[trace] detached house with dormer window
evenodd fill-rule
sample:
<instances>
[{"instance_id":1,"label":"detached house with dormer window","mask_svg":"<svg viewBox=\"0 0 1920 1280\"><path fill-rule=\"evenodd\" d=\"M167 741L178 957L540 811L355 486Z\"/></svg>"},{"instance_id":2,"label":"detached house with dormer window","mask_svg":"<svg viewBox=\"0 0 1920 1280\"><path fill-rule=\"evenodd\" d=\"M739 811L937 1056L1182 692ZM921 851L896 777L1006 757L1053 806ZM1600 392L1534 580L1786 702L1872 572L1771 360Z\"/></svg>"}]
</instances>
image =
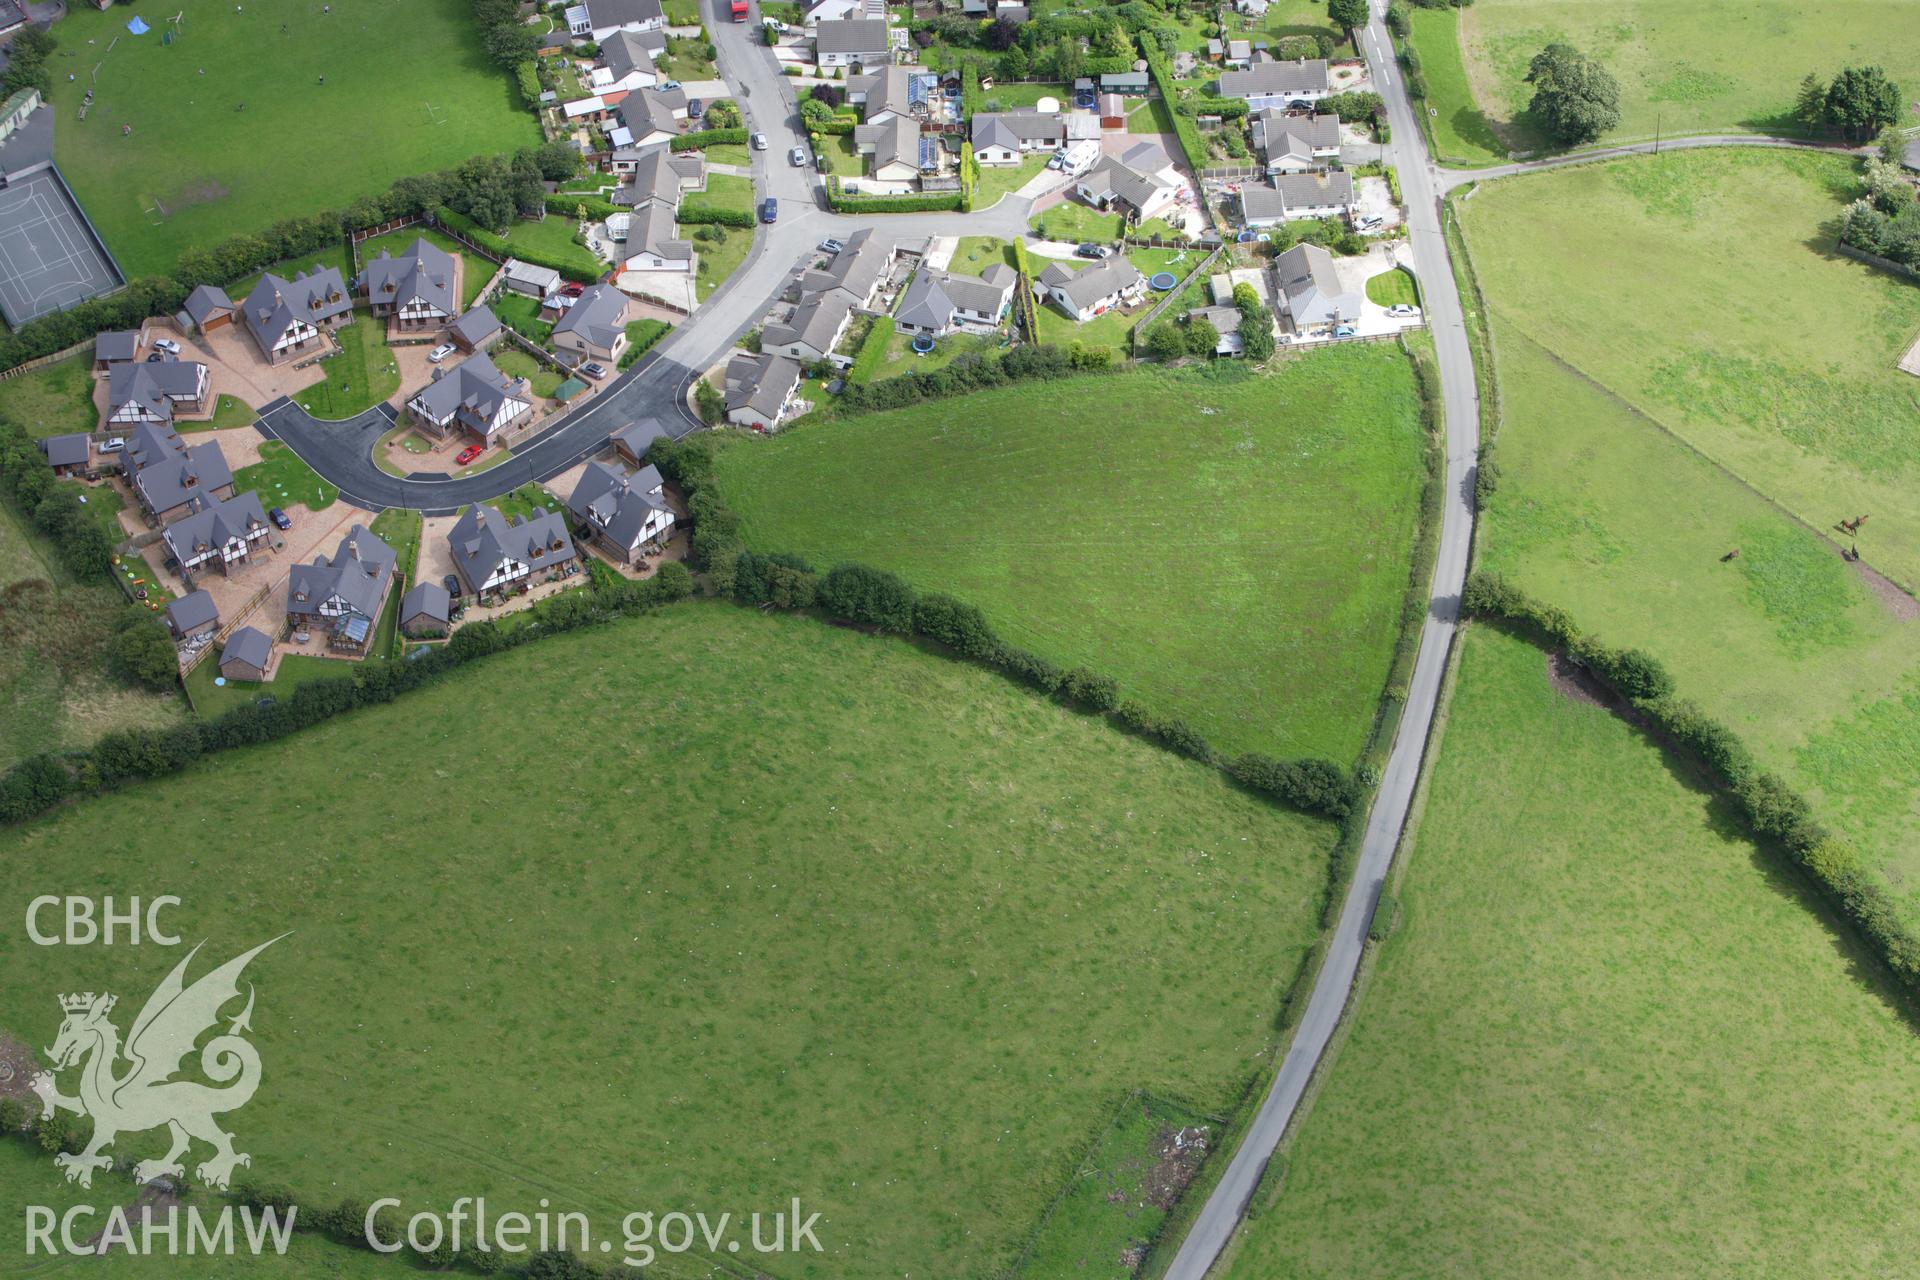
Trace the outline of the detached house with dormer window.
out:
<instances>
[{"instance_id":1,"label":"detached house with dormer window","mask_svg":"<svg viewBox=\"0 0 1920 1280\"><path fill-rule=\"evenodd\" d=\"M341 541L331 560L320 555L310 564L295 564L288 573L287 624L296 629L314 628L330 633L329 647L355 653L364 653L393 579L397 556L392 548L363 525L355 524Z\"/></svg>"},{"instance_id":2,"label":"detached house with dormer window","mask_svg":"<svg viewBox=\"0 0 1920 1280\"><path fill-rule=\"evenodd\" d=\"M393 330L408 332L436 329L450 322L457 313L456 264L452 254L422 238L418 238L397 258L384 250L366 265L359 283L374 316L385 319Z\"/></svg>"},{"instance_id":3,"label":"detached house with dormer window","mask_svg":"<svg viewBox=\"0 0 1920 1280\"><path fill-rule=\"evenodd\" d=\"M219 443L213 439L189 448L172 428L142 423L130 441L125 455L131 487L145 512L157 522L165 523L193 513L211 502L225 501L234 494L234 478Z\"/></svg>"},{"instance_id":4,"label":"detached house with dormer window","mask_svg":"<svg viewBox=\"0 0 1920 1280\"><path fill-rule=\"evenodd\" d=\"M451 369L436 369L436 379L407 402L408 413L428 432L443 439L463 430L480 443L489 443L532 411L532 401L518 390L518 385L500 372L485 353L476 353Z\"/></svg>"},{"instance_id":5,"label":"detached house with dormer window","mask_svg":"<svg viewBox=\"0 0 1920 1280\"><path fill-rule=\"evenodd\" d=\"M675 518L664 497L662 478L657 468L647 464L631 475L597 461L588 464L567 505L579 522L590 531L594 541L623 564L632 564L647 545L665 540L670 535Z\"/></svg>"},{"instance_id":6,"label":"detached house with dormer window","mask_svg":"<svg viewBox=\"0 0 1920 1280\"><path fill-rule=\"evenodd\" d=\"M166 527L162 533L163 541L184 574L205 566L216 565L226 574L236 564L245 562L270 535L270 528L256 492L247 491L228 501L212 501Z\"/></svg>"},{"instance_id":7,"label":"detached house with dormer window","mask_svg":"<svg viewBox=\"0 0 1920 1280\"><path fill-rule=\"evenodd\" d=\"M109 366L106 421L110 428L144 423L169 425L177 415L198 416L206 411L209 386L209 369L202 363L169 358L158 361L124 362Z\"/></svg>"},{"instance_id":8,"label":"detached house with dormer window","mask_svg":"<svg viewBox=\"0 0 1920 1280\"><path fill-rule=\"evenodd\" d=\"M468 590L476 595L502 589L537 573L563 567L575 561L577 554L563 516L559 511L542 511L509 519L493 507L477 504L469 508L449 533L449 544L456 571Z\"/></svg>"},{"instance_id":9,"label":"detached house with dormer window","mask_svg":"<svg viewBox=\"0 0 1920 1280\"><path fill-rule=\"evenodd\" d=\"M352 299L338 267L325 267L309 273L297 273L291 281L267 272L247 297L241 307L245 324L269 364L278 364L321 346L321 331L337 328L351 319Z\"/></svg>"}]
</instances>

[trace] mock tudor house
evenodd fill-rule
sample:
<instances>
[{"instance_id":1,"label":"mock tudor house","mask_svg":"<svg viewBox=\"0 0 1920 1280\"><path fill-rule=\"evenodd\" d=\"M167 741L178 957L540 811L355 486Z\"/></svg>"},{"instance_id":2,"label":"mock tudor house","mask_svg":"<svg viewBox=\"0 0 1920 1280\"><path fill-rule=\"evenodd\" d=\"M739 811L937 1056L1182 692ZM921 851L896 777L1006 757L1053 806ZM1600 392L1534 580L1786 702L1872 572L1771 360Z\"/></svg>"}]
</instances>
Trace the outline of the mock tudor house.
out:
<instances>
[{"instance_id":1,"label":"mock tudor house","mask_svg":"<svg viewBox=\"0 0 1920 1280\"><path fill-rule=\"evenodd\" d=\"M142 446L141 458L131 476L130 484L143 509L153 520L164 524L191 514L212 502L224 501L234 495L233 475L218 442L211 440L188 448L171 429L142 424L135 433Z\"/></svg>"},{"instance_id":2,"label":"mock tudor house","mask_svg":"<svg viewBox=\"0 0 1920 1280\"><path fill-rule=\"evenodd\" d=\"M1327 60L1322 59L1303 59L1294 61L1272 60L1257 62L1246 69L1224 73L1219 80L1220 96L1247 100L1250 112L1259 112L1271 108L1286 108L1295 104L1310 105L1330 95L1330 83Z\"/></svg>"},{"instance_id":3,"label":"mock tudor house","mask_svg":"<svg viewBox=\"0 0 1920 1280\"><path fill-rule=\"evenodd\" d=\"M287 622L291 628L328 631L330 648L364 654L393 578L397 559L394 549L363 525L355 523L340 542L332 559L317 555L311 564L294 564L289 571L287 591Z\"/></svg>"},{"instance_id":4,"label":"mock tudor house","mask_svg":"<svg viewBox=\"0 0 1920 1280\"><path fill-rule=\"evenodd\" d=\"M1143 142L1130 149L1123 157L1107 156L1076 180L1074 190L1079 199L1097 209L1123 212L1137 222L1155 218L1174 203L1178 188L1157 176L1168 162L1165 153L1153 144Z\"/></svg>"},{"instance_id":5,"label":"mock tudor house","mask_svg":"<svg viewBox=\"0 0 1920 1280\"><path fill-rule=\"evenodd\" d=\"M1066 138L1066 125L1059 114L1032 111L984 112L973 115L970 135L976 163L987 166L1017 165L1029 153L1056 149Z\"/></svg>"},{"instance_id":6,"label":"mock tudor house","mask_svg":"<svg viewBox=\"0 0 1920 1280\"><path fill-rule=\"evenodd\" d=\"M268 636L255 628L249 626L239 628L228 637L223 646L219 663L219 672L228 681L263 682L272 659L272 643Z\"/></svg>"},{"instance_id":7,"label":"mock tudor house","mask_svg":"<svg viewBox=\"0 0 1920 1280\"><path fill-rule=\"evenodd\" d=\"M550 341L556 349L572 353L583 360L616 362L627 345L625 323L626 297L611 285L602 284L587 287L554 323Z\"/></svg>"},{"instance_id":8,"label":"mock tudor house","mask_svg":"<svg viewBox=\"0 0 1920 1280\"><path fill-rule=\"evenodd\" d=\"M297 274L290 280L266 272L241 306L244 322L269 364L279 364L319 345L321 330L335 329L351 319L352 298L338 268L331 266Z\"/></svg>"},{"instance_id":9,"label":"mock tudor house","mask_svg":"<svg viewBox=\"0 0 1920 1280\"><path fill-rule=\"evenodd\" d=\"M1116 255L1074 272L1059 261L1049 265L1042 273L1038 282L1046 297L1075 321L1085 322L1113 308L1138 302L1145 293L1145 279L1134 265L1124 257Z\"/></svg>"},{"instance_id":10,"label":"mock tudor house","mask_svg":"<svg viewBox=\"0 0 1920 1280\"><path fill-rule=\"evenodd\" d=\"M469 508L448 534L454 567L466 588L476 596L500 589L527 578L534 573L559 568L575 561L577 553L560 511L544 510L510 519L492 506L477 504Z\"/></svg>"},{"instance_id":11,"label":"mock tudor house","mask_svg":"<svg viewBox=\"0 0 1920 1280\"><path fill-rule=\"evenodd\" d=\"M805 364L827 359L847 329L852 315L852 302L846 294L837 290L807 296L784 322L767 324L762 331L762 349Z\"/></svg>"},{"instance_id":12,"label":"mock tudor house","mask_svg":"<svg viewBox=\"0 0 1920 1280\"><path fill-rule=\"evenodd\" d=\"M210 377L206 365L169 357L162 360L118 363L109 368L106 423L111 428L143 423L168 424L179 414L198 415L206 411Z\"/></svg>"},{"instance_id":13,"label":"mock tudor house","mask_svg":"<svg viewBox=\"0 0 1920 1280\"><path fill-rule=\"evenodd\" d=\"M1362 293L1342 287L1331 253L1317 245L1302 242L1276 257L1273 267L1274 276L1287 313L1297 330L1358 320L1362 307Z\"/></svg>"},{"instance_id":14,"label":"mock tudor house","mask_svg":"<svg viewBox=\"0 0 1920 1280\"><path fill-rule=\"evenodd\" d=\"M1247 227L1268 226L1287 221L1333 217L1351 219L1354 209L1354 193L1351 175L1343 171L1324 173L1273 174L1268 185L1245 182L1240 191L1243 220Z\"/></svg>"},{"instance_id":15,"label":"mock tudor house","mask_svg":"<svg viewBox=\"0 0 1920 1280\"><path fill-rule=\"evenodd\" d=\"M44 438L38 441L39 448L46 457L50 468L56 476L68 477L88 469L91 458L90 436L85 433L70 433Z\"/></svg>"},{"instance_id":16,"label":"mock tudor house","mask_svg":"<svg viewBox=\"0 0 1920 1280\"><path fill-rule=\"evenodd\" d=\"M1340 154L1340 121L1337 115L1288 116L1285 112L1271 108L1254 114L1250 128L1252 141L1265 157L1266 171L1270 174L1297 173L1326 168Z\"/></svg>"},{"instance_id":17,"label":"mock tudor house","mask_svg":"<svg viewBox=\"0 0 1920 1280\"><path fill-rule=\"evenodd\" d=\"M426 432L444 439L463 430L478 443L490 444L532 410L532 404L483 352L477 352L454 367L435 370L436 378L406 403L409 414Z\"/></svg>"},{"instance_id":18,"label":"mock tudor house","mask_svg":"<svg viewBox=\"0 0 1920 1280\"><path fill-rule=\"evenodd\" d=\"M623 564L631 565L647 545L664 541L670 534L675 518L664 497L662 477L656 468L649 465L630 475L596 460L588 464L567 503L577 520L591 532L592 540Z\"/></svg>"},{"instance_id":19,"label":"mock tudor house","mask_svg":"<svg viewBox=\"0 0 1920 1280\"><path fill-rule=\"evenodd\" d=\"M437 329L453 319L457 312L456 265L453 256L420 236L397 257L384 250L366 265L359 282L374 316L385 319L393 329L408 332Z\"/></svg>"},{"instance_id":20,"label":"mock tudor house","mask_svg":"<svg viewBox=\"0 0 1920 1280\"><path fill-rule=\"evenodd\" d=\"M844 67L857 65L865 69L877 68L891 61L891 40L888 23L885 18L856 17L821 21L815 27L816 58L820 67Z\"/></svg>"},{"instance_id":21,"label":"mock tudor house","mask_svg":"<svg viewBox=\"0 0 1920 1280\"><path fill-rule=\"evenodd\" d=\"M939 336L965 328L995 328L1004 316L1018 281L1017 273L1004 263L995 263L978 278L923 267L914 278L897 307L894 320L898 331L913 335Z\"/></svg>"},{"instance_id":22,"label":"mock tudor house","mask_svg":"<svg viewBox=\"0 0 1920 1280\"><path fill-rule=\"evenodd\" d=\"M270 528L256 492L250 490L226 501L213 500L163 528L162 539L184 574L207 565L218 565L224 573L230 573L233 565L249 560L256 548L270 537Z\"/></svg>"},{"instance_id":23,"label":"mock tudor house","mask_svg":"<svg viewBox=\"0 0 1920 1280\"><path fill-rule=\"evenodd\" d=\"M666 23L662 0L587 0L564 10L570 34L603 43L618 32L638 33L664 29Z\"/></svg>"},{"instance_id":24,"label":"mock tudor house","mask_svg":"<svg viewBox=\"0 0 1920 1280\"><path fill-rule=\"evenodd\" d=\"M776 427L788 408L801 379L802 370L797 363L781 355L738 353L726 365L724 394L726 417L729 422L764 431Z\"/></svg>"},{"instance_id":25,"label":"mock tudor house","mask_svg":"<svg viewBox=\"0 0 1920 1280\"><path fill-rule=\"evenodd\" d=\"M873 228L864 228L847 237L844 247L826 268L807 271L801 278L800 289L803 296L835 290L844 293L854 308L869 308L887 277L898 250L893 242L878 235Z\"/></svg>"}]
</instances>

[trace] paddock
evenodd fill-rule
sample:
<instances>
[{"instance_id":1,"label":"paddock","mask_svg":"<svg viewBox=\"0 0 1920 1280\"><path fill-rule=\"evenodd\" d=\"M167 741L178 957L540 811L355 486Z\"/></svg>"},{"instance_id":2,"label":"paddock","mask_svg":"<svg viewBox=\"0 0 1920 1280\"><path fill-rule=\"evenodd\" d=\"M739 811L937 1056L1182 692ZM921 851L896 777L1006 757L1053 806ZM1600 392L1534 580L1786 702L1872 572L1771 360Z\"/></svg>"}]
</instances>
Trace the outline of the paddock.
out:
<instances>
[{"instance_id":1,"label":"paddock","mask_svg":"<svg viewBox=\"0 0 1920 1280\"><path fill-rule=\"evenodd\" d=\"M74 199L54 172L42 170L0 189L0 311L14 328L46 314L64 309L120 286L122 279L85 222Z\"/></svg>"}]
</instances>

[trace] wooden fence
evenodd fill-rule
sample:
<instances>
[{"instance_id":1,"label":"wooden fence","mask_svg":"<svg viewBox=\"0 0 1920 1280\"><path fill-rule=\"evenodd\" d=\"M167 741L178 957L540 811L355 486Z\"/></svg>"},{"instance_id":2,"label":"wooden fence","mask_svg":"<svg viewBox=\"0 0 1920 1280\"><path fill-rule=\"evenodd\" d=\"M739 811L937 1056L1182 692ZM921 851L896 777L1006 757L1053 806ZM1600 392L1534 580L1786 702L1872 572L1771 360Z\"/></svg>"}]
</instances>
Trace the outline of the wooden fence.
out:
<instances>
[{"instance_id":1,"label":"wooden fence","mask_svg":"<svg viewBox=\"0 0 1920 1280\"><path fill-rule=\"evenodd\" d=\"M1180 299L1194 280L1208 273L1225 252L1225 245L1217 247L1169 291L1161 299L1132 329L1130 337L1130 346L1137 353L1143 336L1149 328L1163 313Z\"/></svg>"},{"instance_id":2,"label":"wooden fence","mask_svg":"<svg viewBox=\"0 0 1920 1280\"><path fill-rule=\"evenodd\" d=\"M94 339L90 338L62 350L24 362L4 371L0 371L0 381L13 378L72 357L83 352L92 350L94 346Z\"/></svg>"}]
</instances>

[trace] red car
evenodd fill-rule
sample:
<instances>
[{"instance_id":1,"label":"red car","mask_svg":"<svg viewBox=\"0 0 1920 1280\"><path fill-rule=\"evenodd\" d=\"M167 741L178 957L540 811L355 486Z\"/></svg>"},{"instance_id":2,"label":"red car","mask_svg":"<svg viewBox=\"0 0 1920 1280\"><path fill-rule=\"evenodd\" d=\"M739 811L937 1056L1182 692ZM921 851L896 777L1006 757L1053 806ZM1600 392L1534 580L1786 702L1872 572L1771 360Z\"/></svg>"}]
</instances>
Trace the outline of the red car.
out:
<instances>
[{"instance_id":1,"label":"red car","mask_svg":"<svg viewBox=\"0 0 1920 1280\"><path fill-rule=\"evenodd\" d=\"M465 466L477 458L483 451L483 447L477 444L472 444L463 449L456 458L456 465Z\"/></svg>"}]
</instances>

